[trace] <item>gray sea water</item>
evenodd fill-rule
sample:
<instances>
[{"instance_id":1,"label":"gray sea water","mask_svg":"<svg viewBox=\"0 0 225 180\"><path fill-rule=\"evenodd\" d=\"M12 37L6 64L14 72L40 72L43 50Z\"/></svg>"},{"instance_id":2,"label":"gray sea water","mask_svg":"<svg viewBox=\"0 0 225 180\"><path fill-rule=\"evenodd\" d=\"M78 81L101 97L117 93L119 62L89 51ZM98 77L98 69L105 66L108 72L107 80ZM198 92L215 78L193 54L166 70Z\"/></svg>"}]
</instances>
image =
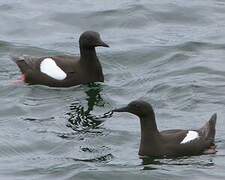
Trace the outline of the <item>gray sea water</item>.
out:
<instances>
[{"instance_id":1,"label":"gray sea water","mask_svg":"<svg viewBox=\"0 0 225 180\"><path fill-rule=\"evenodd\" d=\"M225 31L225 1L219 0L198 0L192 1L170 0L119 0L97 1L89 0L77 1L69 0L65 1L59 0L1 0L0 5L0 151L0 179L4 180L45 179L107 180L120 179L163 179L196 179L200 180L225 179ZM88 115L100 115L116 107L120 107L138 98L145 100L152 104L155 110L159 129L184 128L197 128L201 126L216 112L218 116L216 138L217 154L178 158L179 159L159 159L143 163L138 157L138 152L140 136L140 125L136 117L126 113L116 114L111 118L101 122L88 118ZM14 82L21 77L17 67L10 59L11 55L27 55L38 56L62 54L79 54L78 40L81 33L87 30L94 30L99 32L103 40L109 44L111 48L97 48L98 55L102 64L105 76L105 82L79 86L66 89L22 85Z\"/></svg>"}]
</instances>

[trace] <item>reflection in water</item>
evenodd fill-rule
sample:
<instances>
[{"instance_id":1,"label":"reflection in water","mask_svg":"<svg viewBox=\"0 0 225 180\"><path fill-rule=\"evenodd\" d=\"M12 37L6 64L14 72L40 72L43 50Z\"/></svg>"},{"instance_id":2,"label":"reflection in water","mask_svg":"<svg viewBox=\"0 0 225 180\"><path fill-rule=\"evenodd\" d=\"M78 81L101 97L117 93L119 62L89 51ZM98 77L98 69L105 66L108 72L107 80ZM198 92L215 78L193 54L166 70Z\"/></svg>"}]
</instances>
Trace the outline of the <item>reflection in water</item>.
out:
<instances>
[{"instance_id":1,"label":"reflection in water","mask_svg":"<svg viewBox=\"0 0 225 180\"><path fill-rule=\"evenodd\" d=\"M86 91L85 91L87 95L87 98L86 98L88 102L88 109L84 112L88 113L92 111L94 107L94 106L98 106L103 107L105 103L100 94L100 93L102 90L102 86L99 84L92 83L87 86L91 89L89 89Z\"/></svg>"},{"instance_id":2,"label":"reflection in water","mask_svg":"<svg viewBox=\"0 0 225 180\"><path fill-rule=\"evenodd\" d=\"M105 162L109 162L113 157L114 156L110 153L105 155L104 155L93 158L83 159L73 158L71 159L75 161L88 162L102 162L100 163Z\"/></svg>"},{"instance_id":3,"label":"reflection in water","mask_svg":"<svg viewBox=\"0 0 225 180\"><path fill-rule=\"evenodd\" d=\"M142 159L142 165L144 165L143 171L144 170L151 170L160 169L164 166L162 165L181 166L190 166L206 167L210 167L215 165L212 159L211 158L202 160L203 161L199 161L199 158L196 162L195 156L189 157L190 156L185 156L183 157L170 159L166 158L159 159L152 157L147 157Z\"/></svg>"},{"instance_id":4,"label":"reflection in water","mask_svg":"<svg viewBox=\"0 0 225 180\"><path fill-rule=\"evenodd\" d=\"M104 120L100 120L97 116L91 115L91 111L93 111L94 107L94 106L98 106L102 107L106 104L105 103L100 94L102 90L102 86L100 84L92 83L88 85L89 89L86 91L84 92L87 94L87 98L86 98L88 103L87 104L88 106L86 110L85 111L85 107L80 104L79 102L75 102L70 105L70 112L69 112L66 114L70 116L69 117L68 121L70 123L66 125L76 131L82 131L92 129L97 129L99 126L103 121Z\"/></svg>"}]
</instances>

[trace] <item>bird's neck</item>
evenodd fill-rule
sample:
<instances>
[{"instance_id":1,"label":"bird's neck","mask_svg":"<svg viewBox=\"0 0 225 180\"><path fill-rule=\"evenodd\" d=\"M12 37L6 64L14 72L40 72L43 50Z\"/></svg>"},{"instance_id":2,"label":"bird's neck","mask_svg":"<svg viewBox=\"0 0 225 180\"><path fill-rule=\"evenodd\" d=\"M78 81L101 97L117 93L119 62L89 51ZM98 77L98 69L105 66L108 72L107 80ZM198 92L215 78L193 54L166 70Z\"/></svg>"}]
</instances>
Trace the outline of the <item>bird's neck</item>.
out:
<instances>
[{"instance_id":1,"label":"bird's neck","mask_svg":"<svg viewBox=\"0 0 225 180\"><path fill-rule=\"evenodd\" d=\"M156 151L158 150L158 143L160 138L160 134L157 127L154 115L150 115L142 118L140 118L141 124L141 139L139 151L139 155L151 155Z\"/></svg>"},{"instance_id":2,"label":"bird's neck","mask_svg":"<svg viewBox=\"0 0 225 180\"><path fill-rule=\"evenodd\" d=\"M95 48L93 47L88 48L80 46L80 62L83 67L87 70L86 72L92 77L93 81L99 81L103 82L104 80L104 78L101 65L96 54Z\"/></svg>"},{"instance_id":3,"label":"bird's neck","mask_svg":"<svg viewBox=\"0 0 225 180\"><path fill-rule=\"evenodd\" d=\"M82 62L83 63L94 63L99 62L96 54L95 48L93 47L88 48L84 47L81 46L80 49L80 54Z\"/></svg>"},{"instance_id":4,"label":"bird's neck","mask_svg":"<svg viewBox=\"0 0 225 180\"><path fill-rule=\"evenodd\" d=\"M141 126L141 138L147 139L151 139L151 137L155 137L154 136L159 134L159 132L156 124L155 117L155 116L151 114L152 115L148 115L144 117L140 118Z\"/></svg>"}]
</instances>

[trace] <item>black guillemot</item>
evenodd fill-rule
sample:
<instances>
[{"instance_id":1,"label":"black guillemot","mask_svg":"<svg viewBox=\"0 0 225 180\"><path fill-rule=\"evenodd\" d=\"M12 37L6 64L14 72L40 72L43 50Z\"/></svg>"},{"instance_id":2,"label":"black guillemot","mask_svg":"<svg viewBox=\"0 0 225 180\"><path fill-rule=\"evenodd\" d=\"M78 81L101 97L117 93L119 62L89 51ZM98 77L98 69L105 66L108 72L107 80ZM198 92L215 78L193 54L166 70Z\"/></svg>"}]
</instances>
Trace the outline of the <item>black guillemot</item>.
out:
<instances>
[{"instance_id":1,"label":"black guillemot","mask_svg":"<svg viewBox=\"0 0 225 180\"><path fill-rule=\"evenodd\" d=\"M49 86L54 87L68 87L77 85L82 84L87 84L93 82L104 82L104 77L101 65L98 58L96 54L95 47L99 46L110 47L106 43L102 41L98 32L91 31L87 31L82 33L79 39L80 56L67 56L69 55L55 56L38 58L30 57L12 57L13 61L17 64L21 71L22 72L24 81L29 84L37 84Z\"/></svg>"},{"instance_id":2,"label":"black guillemot","mask_svg":"<svg viewBox=\"0 0 225 180\"><path fill-rule=\"evenodd\" d=\"M204 154L210 154L216 152L214 143L215 133L215 128L217 116L216 114L213 114L211 118L204 126L199 129L195 130L187 130L177 129L167 130L159 132L156 124L154 111L151 105L147 102L138 100L139 101L134 101L130 103L125 107L113 110L113 112L128 112L133 114L139 117L141 126L141 140L140 144L139 153L140 157L144 158L145 157L169 157L184 156Z\"/></svg>"}]
</instances>

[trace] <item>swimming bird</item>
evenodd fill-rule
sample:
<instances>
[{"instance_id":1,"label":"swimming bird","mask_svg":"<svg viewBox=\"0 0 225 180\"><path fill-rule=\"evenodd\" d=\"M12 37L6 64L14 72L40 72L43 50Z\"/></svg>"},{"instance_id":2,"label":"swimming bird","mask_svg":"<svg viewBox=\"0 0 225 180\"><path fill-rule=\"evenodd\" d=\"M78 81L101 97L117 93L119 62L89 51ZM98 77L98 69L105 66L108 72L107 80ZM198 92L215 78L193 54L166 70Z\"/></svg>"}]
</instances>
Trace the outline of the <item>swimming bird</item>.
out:
<instances>
[{"instance_id":1,"label":"swimming bird","mask_svg":"<svg viewBox=\"0 0 225 180\"><path fill-rule=\"evenodd\" d=\"M12 57L13 61L17 64L21 72L22 72L24 81L29 84L37 84L49 86L54 87L68 87L77 85L82 84L87 84L93 82L104 82L104 76L102 71L102 67L96 54L95 47L99 46L106 47L110 47L106 43L102 41L98 32L91 31L87 31L82 33L79 39L80 56L70 56L66 55L36 58L30 57Z\"/></svg>"},{"instance_id":2,"label":"swimming bird","mask_svg":"<svg viewBox=\"0 0 225 180\"><path fill-rule=\"evenodd\" d=\"M113 110L113 112L128 112L133 114L139 117L141 126L141 139L139 151L140 158L149 157L168 157L185 156L194 155L216 153L214 142L215 134L215 128L217 116L216 114L213 114L209 121L202 127L200 129L194 130L172 129L159 132L156 124L155 115L154 111L151 105L145 101L137 100L130 103L125 107Z\"/></svg>"}]
</instances>

